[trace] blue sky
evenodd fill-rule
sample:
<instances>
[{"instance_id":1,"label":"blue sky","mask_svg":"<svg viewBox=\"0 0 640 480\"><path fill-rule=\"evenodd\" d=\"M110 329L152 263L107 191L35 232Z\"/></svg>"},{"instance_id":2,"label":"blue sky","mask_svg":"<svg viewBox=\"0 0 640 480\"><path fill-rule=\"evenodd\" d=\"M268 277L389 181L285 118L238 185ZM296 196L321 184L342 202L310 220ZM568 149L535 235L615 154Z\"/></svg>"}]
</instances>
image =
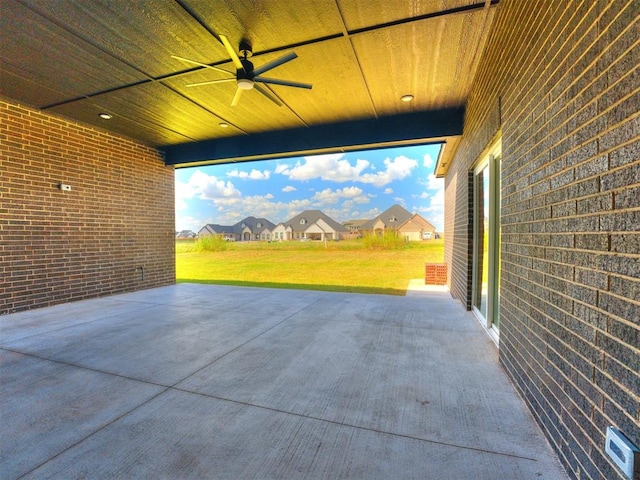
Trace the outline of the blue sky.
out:
<instances>
[{"instance_id":1,"label":"blue sky","mask_svg":"<svg viewBox=\"0 0 640 480\"><path fill-rule=\"evenodd\" d=\"M176 230L190 229L196 232L207 223L233 225L247 216L264 217L276 224L285 221L307 209L318 209L340 222L352 219L371 219L397 202L411 212L419 213L441 231L444 224L444 184L442 179L436 179L433 173L440 145L426 145L302 157L176 169Z\"/></svg>"}]
</instances>

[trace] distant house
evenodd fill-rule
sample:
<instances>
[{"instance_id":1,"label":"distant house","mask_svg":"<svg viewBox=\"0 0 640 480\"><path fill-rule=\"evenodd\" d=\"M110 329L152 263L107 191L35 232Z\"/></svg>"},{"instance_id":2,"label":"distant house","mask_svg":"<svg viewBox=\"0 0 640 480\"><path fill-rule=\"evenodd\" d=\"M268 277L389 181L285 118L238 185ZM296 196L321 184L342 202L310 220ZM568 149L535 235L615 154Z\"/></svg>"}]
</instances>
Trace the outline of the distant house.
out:
<instances>
[{"instance_id":1,"label":"distant house","mask_svg":"<svg viewBox=\"0 0 640 480\"><path fill-rule=\"evenodd\" d=\"M257 218L250 216L244 219L233 226L233 230L237 240L242 241L267 241L271 240L271 231L275 228L275 224L265 218Z\"/></svg>"},{"instance_id":2,"label":"distant house","mask_svg":"<svg viewBox=\"0 0 640 480\"><path fill-rule=\"evenodd\" d=\"M257 218L250 216L231 226L226 226L215 224L206 224L198 233L199 236L210 235L216 235L221 237L228 241L267 241L271 240L271 232L275 226L272 222L264 218Z\"/></svg>"},{"instance_id":3,"label":"distant house","mask_svg":"<svg viewBox=\"0 0 640 480\"><path fill-rule=\"evenodd\" d=\"M348 233L348 229L319 210L306 210L278 226L274 233L283 234L285 239L296 240L341 240Z\"/></svg>"},{"instance_id":4,"label":"distant house","mask_svg":"<svg viewBox=\"0 0 640 480\"><path fill-rule=\"evenodd\" d=\"M359 238L361 235L361 227L369 220L363 219L357 219L349 220L341 224L348 229L350 234L351 238Z\"/></svg>"},{"instance_id":5,"label":"distant house","mask_svg":"<svg viewBox=\"0 0 640 480\"><path fill-rule=\"evenodd\" d=\"M191 239L196 238L196 234L193 231L189 230L182 230L182 231L176 233L176 239Z\"/></svg>"},{"instance_id":6,"label":"distant house","mask_svg":"<svg viewBox=\"0 0 640 480\"><path fill-rule=\"evenodd\" d=\"M410 241L425 240L435 238L436 229L433 225L418 214L413 214L409 212L400 205L395 204L373 219L366 222L360 226L360 230L363 235L381 235L386 231L393 231Z\"/></svg>"},{"instance_id":7,"label":"distant house","mask_svg":"<svg viewBox=\"0 0 640 480\"><path fill-rule=\"evenodd\" d=\"M234 241L236 240L235 236L233 232L233 226L226 226L215 224L208 224L201 228L198 232L198 236L201 237L211 235L219 236L225 240L230 241Z\"/></svg>"},{"instance_id":8,"label":"distant house","mask_svg":"<svg viewBox=\"0 0 640 480\"><path fill-rule=\"evenodd\" d=\"M276 241L287 241L293 239L293 230L290 225L280 222L272 231L272 239Z\"/></svg>"}]
</instances>

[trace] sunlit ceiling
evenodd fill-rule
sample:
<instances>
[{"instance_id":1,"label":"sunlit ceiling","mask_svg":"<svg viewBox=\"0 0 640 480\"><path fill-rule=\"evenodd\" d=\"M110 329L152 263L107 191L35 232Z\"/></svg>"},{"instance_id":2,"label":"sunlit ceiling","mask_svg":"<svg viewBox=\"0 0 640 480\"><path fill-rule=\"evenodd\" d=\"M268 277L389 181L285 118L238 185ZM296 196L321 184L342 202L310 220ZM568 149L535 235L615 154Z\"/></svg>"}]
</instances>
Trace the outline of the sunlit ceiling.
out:
<instances>
[{"instance_id":1,"label":"sunlit ceiling","mask_svg":"<svg viewBox=\"0 0 640 480\"><path fill-rule=\"evenodd\" d=\"M455 136L462 134L462 119L470 85L496 9L497 0L409 0L405 1L371 0L3 0L0 4L0 94L17 101L124 135L167 150L167 162L177 165L266 158L282 154L446 141L455 146ZM263 76L312 84L312 90L271 84L264 88L283 103L281 107L255 89L244 91L237 106L230 106L236 90L235 80L194 87L187 84L225 78L225 73L171 57L178 56L235 73L236 69L220 39L225 36L235 48L243 38L251 44L256 67L294 51L298 57L271 70ZM413 101L401 101L403 95L413 95ZM110 120L101 119L100 112L112 115Z\"/></svg>"}]
</instances>

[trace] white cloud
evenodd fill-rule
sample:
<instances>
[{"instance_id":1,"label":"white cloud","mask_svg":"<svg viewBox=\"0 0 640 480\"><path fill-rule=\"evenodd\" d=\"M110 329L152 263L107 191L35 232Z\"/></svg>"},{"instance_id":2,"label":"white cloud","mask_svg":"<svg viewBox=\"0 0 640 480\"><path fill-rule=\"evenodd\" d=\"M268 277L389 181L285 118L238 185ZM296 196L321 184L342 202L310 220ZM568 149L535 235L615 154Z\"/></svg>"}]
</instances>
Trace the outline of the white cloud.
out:
<instances>
[{"instance_id":1,"label":"white cloud","mask_svg":"<svg viewBox=\"0 0 640 480\"><path fill-rule=\"evenodd\" d=\"M340 222L353 218L374 218L379 212L377 208L362 212L355 206L364 205L370 202L369 197L358 187L353 186L334 190L328 188L317 192L309 198L293 200L289 202L278 201L272 194L232 198L221 198L213 201L217 211L215 222L211 221L208 223L234 224L249 215L266 218L275 223L283 222L307 209L319 209L335 220ZM203 227L203 222L198 228Z\"/></svg>"},{"instance_id":2,"label":"white cloud","mask_svg":"<svg viewBox=\"0 0 640 480\"><path fill-rule=\"evenodd\" d=\"M388 158L384 160L385 170L383 171L379 171L374 174L365 174L360 178L360 182L372 184L379 187L386 185L396 180L401 180L411 175L412 170L418 166L418 162L405 156L401 155L392 160Z\"/></svg>"},{"instance_id":3,"label":"white cloud","mask_svg":"<svg viewBox=\"0 0 640 480\"><path fill-rule=\"evenodd\" d=\"M394 202L406 208L406 202L405 198L401 197L395 197L394 200Z\"/></svg>"},{"instance_id":4,"label":"white cloud","mask_svg":"<svg viewBox=\"0 0 640 480\"><path fill-rule=\"evenodd\" d=\"M202 218L198 218L191 216L176 216L175 222L176 220L175 231L190 230L196 233L205 225L209 223L215 223L212 217Z\"/></svg>"},{"instance_id":5,"label":"white cloud","mask_svg":"<svg viewBox=\"0 0 640 480\"><path fill-rule=\"evenodd\" d=\"M192 175L189 181L189 185L194 189L194 195L202 199L232 198L241 196L240 191L229 181L220 180L214 176L210 176L198 170Z\"/></svg>"},{"instance_id":6,"label":"white cloud","mask_svg":"<svg viewBox=\"0 0 640 480\"><path fill-rule=\"evenodd\" d=\"M439 228L443 217L443 181L421 169L430 161L426 156L419 155L414 159L401 155L388 158L379 164L377 169L367 160L353 158L349 161L342 153L303 158L270 165L263 170L240 171L242 167L234 166L232 171L216 170L218 176L206 174L207 170L197 169L190 177L182 176L176 178L176 228L198 230L206 223L234 224L249 215L267 218L275 223L285 221L307 209L319 209L338 221L353 219L373 218L392 203L399 203L409 210L418 211ZM297 192L287 195L278 191L260 195L245 191L245 197L232 181L269 179L273 172L291 180L278 186L284 193ZM405 179L419 171L421 189L414 195L404 194L402 186L396 186L392 182ZM311 181L302 187L294 181L303 181L319 179L336 183L327 185ZM384 205L372 206L377 193ZM306 198L284 201L301 195ZM334 188L338 182L342 188Z\"/></svg>"},{"instance_id":7,"label":"white cloud","mask_svg":"<svg viewBox=\"0 0 640 480\"><path fill-rule=\"evenodd\" d=\"M268 170L260 171L256 169L252 169L250 172L242 171L236 169L227 173L227 176L231 177L235 177L243 179L258 180L268 180L270 177L270 171Z\"/></svg>"},{"instance_id":8,"label":"white cloud","mask_svg":"<svg viewBox=\"0 0 640 480\"><path fill-rule=\"evenodd\" d=\"M285 164L278 164L275 168L275 173L277 174L281 174L291 168L289 165Z\"/></svg>"},{"instance_id":9,"label":"white cloud","mask_svg":"<svg viewBox=\"0 0 640 480\"><path fill-rule=\"evenodd\" d=\"M434 163L433 159L429 153L425 153L425 154L423 157L423 166L427 168L428 168L432 167Z\"/></svg>"},{"instance_id":10,"label":"white cloud","mask_svg":"<svg viewBox=\"0 0 640 480\"><path fill-rule=\"evenodd\" d=\"M432 223L438 230L442 231L444 228L444 185L441 180L437 189L432 189L430 193L425 192L418 197L427 201L423 204L418 206L416 210L426 219Z\"/></svg>"},{"instance_id":11,"label":"white cloud","mask_svg":"<svg viewBox=\"0 0 640 480\"><path fill-rule=\"evenodd\" d=\"M208 175L200 170L196 170L186 183L182 182L176 182L175 195L175 203L177 209L183 209L187 207L186 199L198 198L208 200L227 198L227 199L240 197L241 193L230 181L219 180L217 177Z\"/></svg>"},{"instance_id":12,"label":"white cloud","mask_svg":"<svg viewBox=\"0 0 640 480\"><path fill-rule=\"evenodd\" d=\"M370 202L369 196L365 195L362 189L354 186L334 190L327 188L319 192L316 192L312 198L312 202L319 207L326 205L335 205L342 199L346 199L344 203L350 202L345 206L347 208L354 203L363 204Z\"/></svg>"},{"instance_id":13,"label":"white cloud","mask_svg":"<svg viewBox=\"0 0 640 480\"><path fill-rule=\"evenodd\" d=\"M427 189L432 190L439 189L443 189L444 187L444 179L440 178L436 178L435 174L430 174L427 179Z\"/></svg>"},{"instance_id":14,"label":"white cloud","mask_svg":"<svg viewBox=\"0 0 640 480\"><path fill-rule=\"evenodd\" d=\"M289 202L274 201L275 197L271 194L264 195L252 195L244 197L232 198L221 198L213 201L216 211L215 222L211 221L207 223L215 223L227 225L232 225L250 215L257 217L261 217L266 218L277 224L294 216L307 209L314 208L310 199L302 199ZM205 224L203 223L197 228L201 228Z\"/></svg>"},{"instance_id":15,"label":"white cloud","mask_svg":"<svg viewBox=\"0 0 640 480\"><path fill-rule=\"evenodd\" d=\"M444 192L445 194L444 187L438 190L436 194L432 196L430 204L430 207L432 208L439 207L437 208L444 207L445 202L444 197Z\"/></svg>"},{"instance_id":16,"label":"white cloud","mask_svg":"<svg viewBox=\"0 0 640 480\"><path fill-rule=\"evenodd\" d=\"M293 180L304 181L319 178L326 181L332 181L341 183L349 181L370 184L379 187L386 185L396 180L401 180L411 175L412 171L418 166L418 162L403 155L399 156L392 160L388 158L384 161L385 170L375 171L374 166L367 160L357 159L354 165L344 158L344 154L331 154L303 158L303 162L299 161L293 166L279 165L275 171ZM376 173L366 172L368 168Z\"/></svg>"},{"instance_id":17,"label":"white cloud","mask_svg":"<svg viewBox=\"0 0 640 480\"><path fill-rule=\"evenodd\" d=\"M349 161L342 158L345 154L329 154L303 158L304 162L298 161L295 166L284 169L279 169L278 173L288 176L289 179L301 181L310 180L316 178L320 178L324 180L338 182L357 181L362 171L367 168L370 164L367 160L356 160L356 165L351 165Z\"/></svg>"},{"instance_id":18,"label":"white cloud","mask_svg":"<svg viewBox=\"0 0 640 480\"><path fill-rule=\"evenodd\" d=\"M188 204L185 200L192 198L194 193L192 188L187 183L176 181L175 186L175 210L183 210L188 208Z\"/></svg>"},{"instance_id":19,"label":"white cloud","mask_svg":"<svg viewBox=\"0 0 640 480\"><path fill-rule=\"evenodd\" d=\"M375 207L370 209L366 211L361 212L360 211L358 215L354 215L352 218L368 219L372 219L376 217L382 212L379 208Z\"/></svg>"}]
</instances>

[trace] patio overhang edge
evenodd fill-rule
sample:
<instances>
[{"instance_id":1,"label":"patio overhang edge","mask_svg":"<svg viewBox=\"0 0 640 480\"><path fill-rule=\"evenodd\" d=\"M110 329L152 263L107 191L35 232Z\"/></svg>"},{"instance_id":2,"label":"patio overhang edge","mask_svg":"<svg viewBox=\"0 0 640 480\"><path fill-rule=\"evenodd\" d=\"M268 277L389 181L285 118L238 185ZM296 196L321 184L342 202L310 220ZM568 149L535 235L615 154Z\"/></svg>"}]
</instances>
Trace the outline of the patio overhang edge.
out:
<instances>
[{"instance_id":1,"label":"patio overhang edge","mask_svg":"<svg viewBox=\"0 0 640 480\"><path fill-rule=\"evenodd\" d=\"M371 119L363 119L246 135L167 146L163 148L166 164L179 168L192 166L283 158L316 154L427 144L446 143L448 138L462 135L464 108L452 108L439 110L414 112Z\"/></svg>"}]
</instances>

